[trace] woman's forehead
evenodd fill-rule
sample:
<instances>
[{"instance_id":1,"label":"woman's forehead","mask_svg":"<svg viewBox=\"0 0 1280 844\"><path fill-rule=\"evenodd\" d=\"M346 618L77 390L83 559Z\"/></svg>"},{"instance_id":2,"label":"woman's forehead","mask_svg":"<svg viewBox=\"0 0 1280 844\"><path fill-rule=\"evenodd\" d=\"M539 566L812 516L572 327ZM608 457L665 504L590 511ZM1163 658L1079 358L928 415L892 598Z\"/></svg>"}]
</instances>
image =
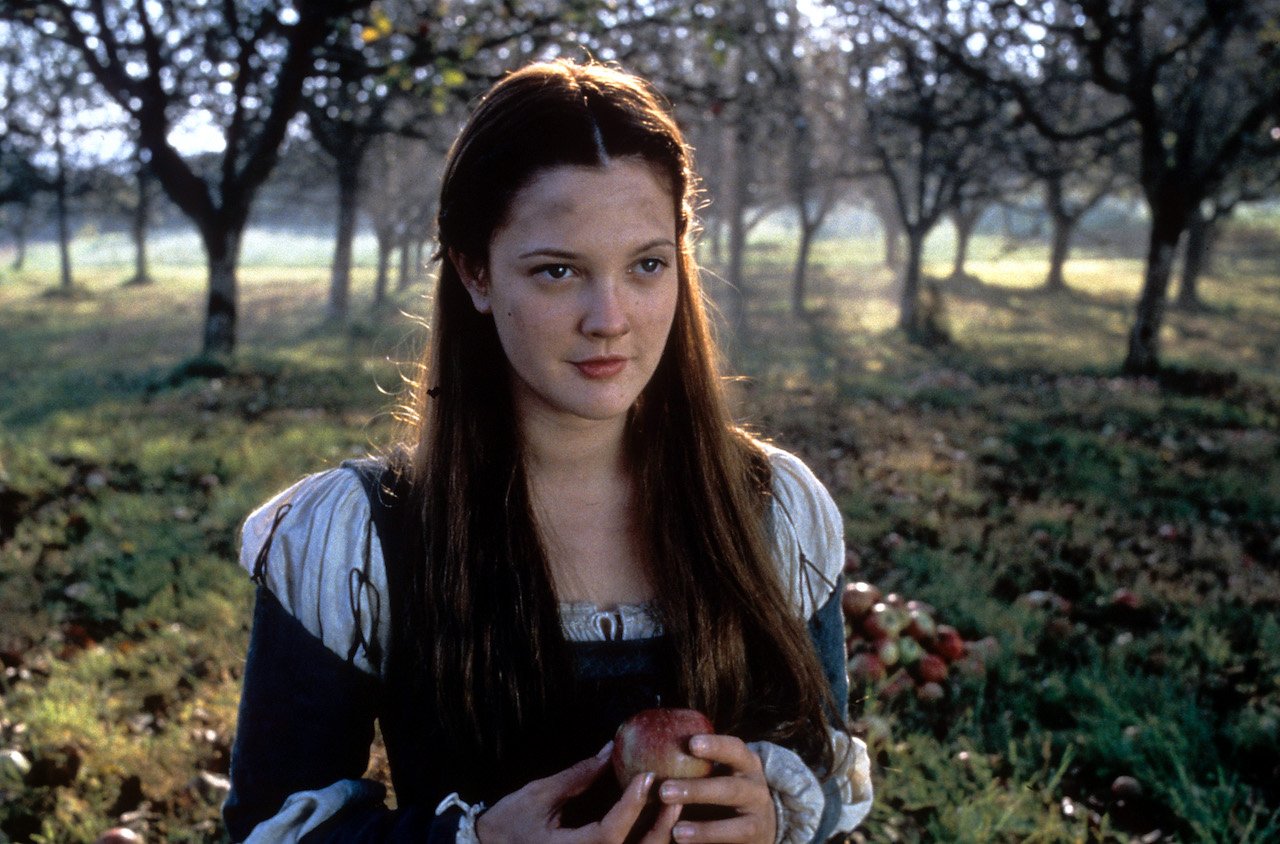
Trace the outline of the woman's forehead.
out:
<instances>
[{"instance_id":1,"label":"woman's forehead","mask_svg":"<svg viewBox=\"0 0 1280 844\"><path fill-rule=\"evenodd\" d=\"M640 159L616 159L603 166L562 165L542 170L514 196L503 225L494 234L520 238L552 233L570 233L584 227L595 230L612 226L626 227L634 237L651 239L659 235L674 236L676 211L668 181L657 168Z\"/></svg>"}]
</instances>

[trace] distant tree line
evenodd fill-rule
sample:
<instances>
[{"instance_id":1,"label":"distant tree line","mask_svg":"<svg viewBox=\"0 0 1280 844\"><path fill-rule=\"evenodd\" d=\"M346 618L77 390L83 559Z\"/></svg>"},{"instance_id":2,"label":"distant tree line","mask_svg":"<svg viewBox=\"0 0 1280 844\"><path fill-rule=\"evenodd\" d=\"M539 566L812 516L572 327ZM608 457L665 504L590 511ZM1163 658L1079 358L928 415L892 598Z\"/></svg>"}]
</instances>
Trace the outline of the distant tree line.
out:
<instances>
[{"instance_id":1,"label":"distant tree line","mask_svg":"<svg viewBox=\"0 0 1280 844\"><path fill-rule=\"evenodd\" d=\"M35 212L51 218L60 247L63 286L72 286L69 220L77 203L130 221L137 258L132 282L147 283L146 234L158 214L177 209L200 233L209 274L203 349L217 355L234 350L238 310L237 267L246 225L265 193L307 192L323 176L335 239L326 316L342 322L350 310L352 244L361 211L377 240L376 302L413 281L432 237L433 190L447 145L476 95L506 71L538 57L592 55L646 75L670 98L696 147L707 194L705 245L724 276L724 312L741 332L752 292L742 270L749 232L767 215L786 209L798 226L789 298L796 315L807 314L809 254L815 237L839 204L858 203L881 221L887 260L900 275L898 326L913 339L930 339L921 272L924 240L945 220L958 235L953 275L963 276L970 237L988 210L1034 202L1049 225L1050 263L1044 287L1058 292L1069 284L1064 270L1083 217L1111 195L1139 196L1150 220L1143 283L1133 307L1124 370L1149 374L1160 367L1159 337L1178 248L1185 254L1176 304L1198 304L1197 278L1220 225L1241 203L1274 197L1280 184L1280 0L827 0L821 3L646 0L310 0L292 3L86 0L8 0L0 6L0 217L20 261ZM218 140L213 151L198 151L182 139L198 129ZM97 138L128 138L126 148L106 157Z\"/></svg>"}]
</instances>

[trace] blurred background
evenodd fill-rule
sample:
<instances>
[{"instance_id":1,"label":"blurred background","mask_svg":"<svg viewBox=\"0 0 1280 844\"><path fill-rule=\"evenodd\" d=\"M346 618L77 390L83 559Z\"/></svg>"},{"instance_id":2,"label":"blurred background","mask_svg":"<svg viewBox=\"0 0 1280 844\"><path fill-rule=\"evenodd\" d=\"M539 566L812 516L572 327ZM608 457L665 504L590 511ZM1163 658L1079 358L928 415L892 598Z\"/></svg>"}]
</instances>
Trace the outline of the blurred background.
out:
<instances>
[{"instance_id":1,"label":"blurred background","mask_svg":"<svg viewBox=\"0 0 1280 844\"><path fill-rule=\"evenodd\" d=\"M93 841L109 828L121 840L223 840L219 822L253 587L236 563L239 522L257 502L304 474L389 445L429 315L435 203L443 157L475 98L505 72L538 58L600 59L647 77L670 102L694 149L702 186L699 250L741 418L810 462L846 515L851 716L874 750L879 801L856 841L1280 841L1280 60L1280 0L759 0L755 3L606 0L341 2L1 0L0 22L0 841ZM369 775L386 777L376 747Z\"/></svg>"}]
</instances>

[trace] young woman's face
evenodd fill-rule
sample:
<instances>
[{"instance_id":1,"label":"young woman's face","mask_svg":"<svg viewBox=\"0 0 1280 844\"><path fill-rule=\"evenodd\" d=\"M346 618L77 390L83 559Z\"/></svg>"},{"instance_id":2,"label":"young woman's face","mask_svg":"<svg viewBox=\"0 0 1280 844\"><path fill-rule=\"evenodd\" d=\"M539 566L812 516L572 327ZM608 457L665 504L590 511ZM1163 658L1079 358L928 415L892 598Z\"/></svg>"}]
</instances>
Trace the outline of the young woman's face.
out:
<instances>
[{"instance_id":1,"label":"young woman's face","mask_svg":"<svg viewBox=\"0 0 1280 844\"><path fill-rule=\"evenodd\" d=\"M526 421L532 415L593 420L623 419L654 373L667 340L676 308L678 287L675 207L669 186L650 164L630 158L616 159L603 167L559 166L541 172L514 197L505 221L491 236L488 266L469 271L464 261L455 261L477 309L493 315L497 332L512 371L516 409Z\"/></svg>"}]
</instances>

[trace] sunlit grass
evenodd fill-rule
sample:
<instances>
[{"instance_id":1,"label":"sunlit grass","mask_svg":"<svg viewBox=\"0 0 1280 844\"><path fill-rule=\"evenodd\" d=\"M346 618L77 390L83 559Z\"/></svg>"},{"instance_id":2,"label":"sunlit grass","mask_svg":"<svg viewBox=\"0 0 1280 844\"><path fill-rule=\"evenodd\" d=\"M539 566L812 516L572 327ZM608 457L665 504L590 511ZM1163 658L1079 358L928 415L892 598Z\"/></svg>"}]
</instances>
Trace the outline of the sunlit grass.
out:
<instances>
[{"instance_id":1,"label":"sunlit grass","mask_svg":"<svg viewBox=\"0 0 1280 844\"><path fill-rule=\"evenodd\" d=\"M972 358L1003 368L1118 369L1125 355L1144 266L1138 257L1100 257L1085 250L1065 268L1068 291L1049 295L1042 290L1048 267L1048 248L1039 244L1009 245L995 235L978 235L973 241L964 279L951 278L953 237L945 225L927 241L925 273L941 293L947 324L959 350ZM1280 373L1280 272L1241 271L1234 260L1225 257L1201 281L1201 294L1208 307L1198 312L1168 308L1161 336L1163 360L1173 365L1241 371L1268 380ZM847 345L865 352L863 363L875 369L880 356L875 353L896 327L900 294L898 277L883 265L883 247L877 238L846 240L830 238L816 242L811 258L808 305L824 314L831 326L845 337ZM789 241L777 240L758 245L747 281L748 294L759 322L787 318L793 255ZM780 352L772 340L766 356L773 358Z\"/></svg>"},{"instance_id":2,"label":"sunlit grass","mask_svg":"<svg viewBox=\"0 0 1280 844\"><path fill-rule=\"evenodd\" d=\"M333 255L333 240L330 232L312 234L256 228L246 231L240 258L245 266L304 267L327 270ZM134 244L126 233L100 233L89 226L81 230L71 243L71 262L74 269L109 271L101 280L113 279L118 283L131 275L134 267ZM153 276L165 279L185 276L194 271L203 277L204 253L200 238L192 229L180 228L151 232L147 241L148 262ZM55 244L41 241L31 244L26 256L28 272L57 272L59 259ZM357 266L372 268L376 259L376 240L370 233L360 233L353 242L353 260ZM0 261L6 268L12 260L12 246L0 249Z\"/></svg>"}]
</instances>

